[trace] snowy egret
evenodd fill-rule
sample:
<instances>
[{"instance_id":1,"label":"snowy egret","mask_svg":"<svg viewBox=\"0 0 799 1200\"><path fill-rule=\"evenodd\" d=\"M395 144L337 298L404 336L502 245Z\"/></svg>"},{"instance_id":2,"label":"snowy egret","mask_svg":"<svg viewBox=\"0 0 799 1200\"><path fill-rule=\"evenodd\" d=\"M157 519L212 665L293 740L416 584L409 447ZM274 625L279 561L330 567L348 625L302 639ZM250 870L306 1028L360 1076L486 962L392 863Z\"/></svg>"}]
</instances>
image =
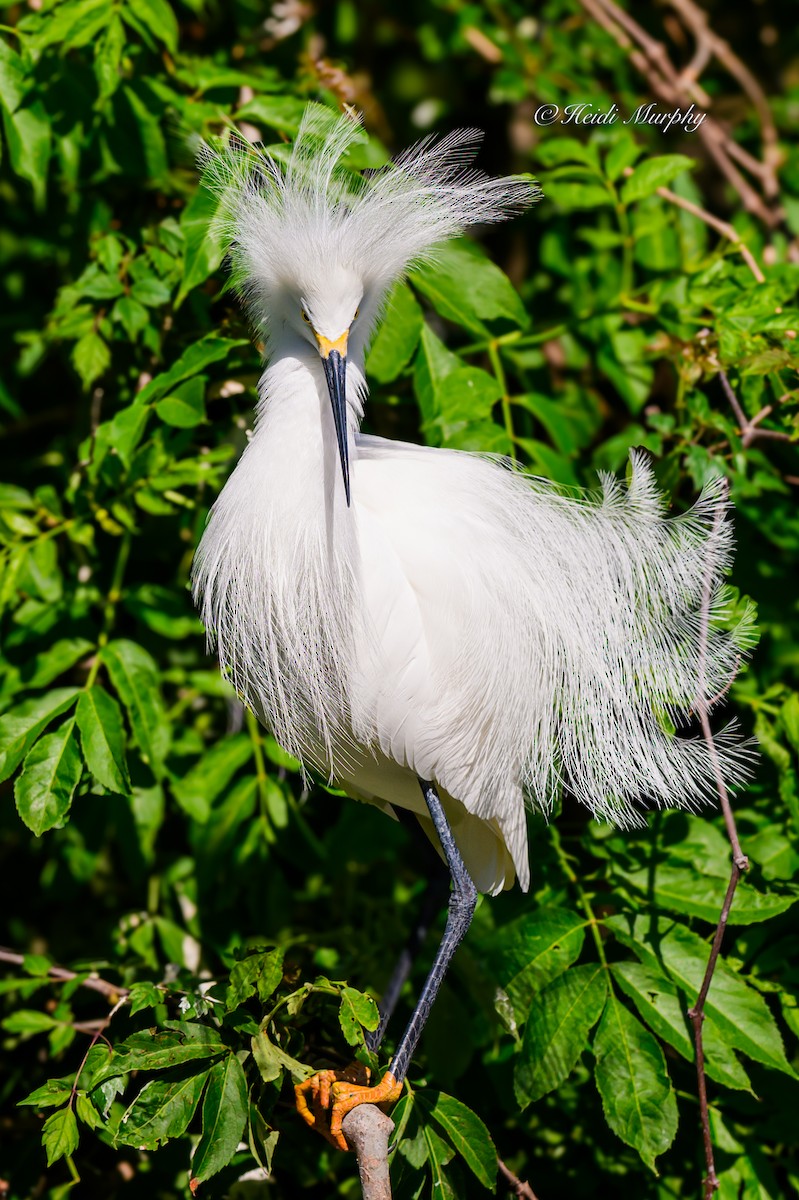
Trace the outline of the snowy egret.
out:
<instances>
[{"instance_id":1,"label":"snowy egret","mask_svg":"<svg viewBox=\"0 0 799 1200\"><path fill-rule=\"evenodd\" d=\"M645 458L634 452L629 485L604 477L600 495L576 498L487 456L399 443L359 433L366 390L364 354L392 284L443 241L473 224L497 221L524 209L536 196L525 178L491 178L469 166L481 137L472 130L423 141L383 169L355 177L341 162L359 131L358 121L310 106L291 150L274 155L234 140L202 154L205 179L215 189L229 241L233 280L267 349L253 437L213 508L194 563L194 593L224 668L245 703L301 763L334 779L351 795L389 811L409 809L442 852L453 880L445 933L420 999L384 1078L372 1089L325 1071L298 1089L298 1106L309 1123L330 1108L329 1138L346 1148L340 1120L357 1102L395 1099L444 972L471 919L477 894L529 883L525 800L546 811L563 785L596 814L626 825L640 820L640 802L692 806L714 794L712 764L702 739L673 733L697 700L721 694L736 670L736 650L729 635L713 627L706 640L699 629L703 587L717 593L732 550L729 523L713 519L723 501L722 481L709 484L690 513L668 519ZM734 732L719 738L719 756L729 782L741 776L743 754Z\"/></svg>"}]
</instances>

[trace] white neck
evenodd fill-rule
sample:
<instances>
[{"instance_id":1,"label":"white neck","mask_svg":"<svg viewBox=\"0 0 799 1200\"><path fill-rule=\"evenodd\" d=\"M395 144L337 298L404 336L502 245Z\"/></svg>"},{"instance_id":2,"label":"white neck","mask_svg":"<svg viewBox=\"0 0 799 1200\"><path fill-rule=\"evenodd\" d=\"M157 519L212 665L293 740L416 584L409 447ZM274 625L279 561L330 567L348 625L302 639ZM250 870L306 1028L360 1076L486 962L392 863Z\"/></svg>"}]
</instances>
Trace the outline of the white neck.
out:
<instances>
[{"instance_id":1,"label":"white neck","mask_svg":"<svg viewBox=\"0 0 799 1200\"><path fill-rule=\"evenodd\" d=\"M274 345L269 363L260 381L255 431L247 454L257 458L270 476L272 499L279 504L281 494L289 507L296 504L298 490L318 500L318 489L322 488L325 508L347 506L331 402L320 355L303 339L289 333ZM347 362L348 447L351 472L354 477L357 452L355 437L363 411L361 397L365 388L362 357L357 354Z\"/></svg>"}]
</instances>

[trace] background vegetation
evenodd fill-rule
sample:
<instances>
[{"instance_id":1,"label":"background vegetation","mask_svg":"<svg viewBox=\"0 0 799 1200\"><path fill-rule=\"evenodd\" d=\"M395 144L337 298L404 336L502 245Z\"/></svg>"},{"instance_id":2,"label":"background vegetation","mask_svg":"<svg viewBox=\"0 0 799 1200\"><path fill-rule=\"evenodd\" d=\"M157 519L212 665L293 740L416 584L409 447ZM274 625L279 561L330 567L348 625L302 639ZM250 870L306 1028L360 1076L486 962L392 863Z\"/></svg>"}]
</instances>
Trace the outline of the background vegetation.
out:
<instances>
[{"instance_id":1,"label":"background vegetation","mask_svg":"<svg viewBox=\"0 0 799 1200\"><path fill-rule=\"evenodd\" d=\"M322 1062L346 1063L373 1018L373 1003L418 912L425 872L404 831L377 813L318 788L306 795L292 763L236 703L207 654L186 586L191 560L207 511L246 440L260 358L226 289L221 249L207 233L213 202L197 186L185 132L217 132L231 119L268 144L291 138L307 98L362 108L368 133L352 165L375 165L425 132L471 123L486 129L485 168L533 171L547 197L532 214L485 237L456 244L401 289L370 355L370 431L510 454L565 485L595 485L597 469L622 472L630 445L648 446L674 505L686 507L710 472L729 475L739 546L733 584L756 602L761 642L732 691L732 706L762 746L755 782L735 803L750 870L737 895L705 1022L711 1115L722 1197L777 1198L799 1192L796 874L799 863L796 437L799 43L791 4L707 5L708 24L689 0L635 7L635 23L609 0L463 2L252 0L32 0L6 7L0 48L2 371L0 774L3 950L0 1194L12 1198L184 1196L190 1173L203 1196L358 1196L353 1163L307 1129L292 1110L290 1082ZM565 797L552 826L532 817L533 895L484 900L431 1020L395 1118L402 1132L392 1163L396 1196L479 1196L495 1184L496 1154L540 1196L698 1196L704 1171L687 1008L695 999L729 873L729 849L719 816L658 813L634 836L594 824ZM713 114L696 134L641 125L536 124L539 106L588 102L626 114L669 97ZM423 955L389 1036L398 1032L427 965Z\"/></svg>"}]
</instances>

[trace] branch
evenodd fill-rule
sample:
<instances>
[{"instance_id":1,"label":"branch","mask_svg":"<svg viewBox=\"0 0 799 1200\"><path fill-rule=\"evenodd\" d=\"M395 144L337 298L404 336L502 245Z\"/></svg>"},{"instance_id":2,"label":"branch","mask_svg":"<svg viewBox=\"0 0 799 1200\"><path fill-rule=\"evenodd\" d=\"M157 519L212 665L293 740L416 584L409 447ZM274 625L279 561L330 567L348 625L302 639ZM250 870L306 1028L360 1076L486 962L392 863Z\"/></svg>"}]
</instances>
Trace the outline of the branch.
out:
<instances>
[{"instance_id":1,"label":"branch","mask_svg":"<svg viewBox=\"0 0 799 1200\"><path fill-rule=\"evenodd\" d=\"M664 199L696 217L728 239L740 253L758 283L765 283L765 277L752 253L742 240L733 226L692 202L682 197L665 187L660 187L655 190ZM627 168L624 174L632 174L632 168Z\"/></svg>"},{"instance_id":2,"label":"branch","mask_svg":"<svg viewBox=\"0 0 799 1200\"><path fill-rule=\"evenodd\" d=\"M704 1200L711 1200L720 1185L715 1171L714 1154L709 1119L702 1028L705 1017L704 1007L715 969L734 896L741 875L748 867L748 860L741 850L736 825L709 720L705 684L711 592L710 571L704 581L700 618L699 681L696 706L700 719L703 735L709 752L718 794L732 851L733 860L730 879L712 944L707 966L696 1002L688 1011L694 1034L696 1059L698 1094L706 1164L706 1174L703 1184ZM722 518L726 496L726 491L719 504L713 526L713 536L717 531Z\"/></svg>"},{"instance_id":3,"label":"branch","mask_svg":"<svg viewBox=\"0 0 799 1200\"><path fill-rule=\"evenodd\" d=\"M130 990L92 974L80 979L80 986L96 991L104 995L114 1004L120 999L126 998ZM58 966L51 966L47 973L47 977L55 981L69 981L80 977L80 973ZM24 966L24 956L0 946L0 961L20 966Z\"/></svg>"},{"instance_id":4,"label":"branch","mask_svg":"<svg viewBox=\"0 0 799 1200\"><path fill-rule=\"evenodd\" d=\"M528 1182L520 1180L506 1165L501 1159L498 1159L498 1166L499 1172L508 1185L510 1191L521 1200L538 1200Z\"/></svg>"},{"instance_id":5,"label":"branch","mask_svg":"<svg viewBox=\"0 0 799 1200\"><path fill-rule=\"evenodd\" d=\"M374 1104L361 1104L347 1114L342 1121L342 1130L348 1143L356 1154L362 1190L363 1200L391 1200L391 1188L388 1165L388 1149L389 1139L395 1128L393 1121Z\"/></svg>"},{"instance_id":6,"label":"branch","mask_svg":"<svg viewBox=\"0 0 799 1200\"><path fill-rule=\"evenodd\" d=\"M768 103L755 79L721 39L708 40L696 21L697 50L692 63L685 71L678 73L662 43L652 38L632 16L612 0L581 0L582 6L591 17L606 30L627 53L631 63L646 79L653 94L667 104L678 105L688 100L705 107L712 101L693 75L714 53L740 83L760 113L764 144L764 160L757 160L743 151L717 120L708 114L697 130L697 135L723 175L737 192L744 207L771 230L783 223L784 215L777 203L776 159L778 148L772 140L775 136L772 119L764 120L761 105ZM762 185L767 197L776 207L770 206L739 170L733 159L746 166ZM696 11L689 0L678 1L675 6L689 25Z\"/></svg>"},{"instance_id":7,"label":"branch","mask_svg":"<svg viewBox=\"0 0 799 1200\"><path fill-rule=\"evenodd\" d=\"M791 435L783 431L763 429L759 427L759 422L769 415L773 410L771 405L764 406L752 419L747 417L730 383L726 372L720 369L719 374L722 385L739 426L741 434L743 447L747 448L756 440L763 439L791 441Z\"/></svg>"}]
</instances>

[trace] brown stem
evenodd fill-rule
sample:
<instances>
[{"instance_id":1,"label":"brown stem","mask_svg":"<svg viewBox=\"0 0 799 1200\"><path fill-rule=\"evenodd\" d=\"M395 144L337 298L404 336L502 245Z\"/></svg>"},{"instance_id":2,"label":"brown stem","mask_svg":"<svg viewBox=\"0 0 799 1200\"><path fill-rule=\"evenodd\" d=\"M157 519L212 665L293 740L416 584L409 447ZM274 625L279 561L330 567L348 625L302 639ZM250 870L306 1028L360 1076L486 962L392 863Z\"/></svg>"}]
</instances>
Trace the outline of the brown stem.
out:
<instances>
[{"instance_id":1,"label":"brown stem","mask_svg":"<svg viewBox=\"0 0 799 1200\"><path fill-rule=\"evenodd\" d=\"M765 277L752 253L742 240L733 226L692 202L682 197L665 187L658 187L657 194L676 206L693 215L728 239L740 253L758 283L765 283ZM633 173L631 168L628 173Z\"/></svg>"},{"instance_id":2,"label":"brown stem","mask_svg":"<svg viewBox=\"0 0 799 1200\"><path fill-rule=\"evenodd\" d=\"M80 980L81 986L101 993L114 1003L127 997L129 993L129 989L93 975ZM53 966L48 969L47 976L51 979L57 981L68 981L79 977L79 973L59 966ZM0 946L0 961L20 966L24 965L24 956Z\"/></svg>"},{"instance_id":3,"label":"brown stem","mask_svg":"<svg viewBox=\"0 0 799 1200\"><path fill-rule=\"evenodd\" d=\"M759 428L759 422L771 413L771 406L765 406L751 419L747 417L725 371L720 370L719 375L721 383L739 426L743 447L747 448L756 440L765 439L790 441L792 436L782 431L770 430Z\"/></svg>"},{"instance_id":4,"label":"brown stem","mask_svg":"<svg viewBox=\"0 0 799 1200\"><path fill-rule=\"evenodd\" d=\"M388 1165L388 1146L390 1137L394 1129L394 1122L374 1104L361 1104L351 1111L343 1118L342 1127L347 1142L356 1154L362 1191L363 1200L391 1200L391 1188Z\"/></svg>"},{"instance_id":5,"label":"brown stem","mask_svg":"<svg viewBox=\"0 0 799 1200\"><path fill-rule=\"evenodd\" d=\"M737 192L744 207L771 229L781 224L784 214L777 204L776 157L779 149L773 141L773 121L764 119L760 104L767 102L754 78L719 38L709 46L698 36L697 52L691 65L695 69L704 65L710 56L706 50L710 48L739 82L755 104L753 88L758 92L757 107L760 112L764 143L763 161L742 156L736 142L717 120L708 114L697 129L697 135L723 175ZM690 69L680 73L674 66L663 44L651 37L631 15L612 0L580 0L588 14L609 33L626 52L632 65L645 77L652 93L665 104L678 105L688 100L706 108L711 100L697 82ZM771 204L767 203L736 166L733 159L747 166L761 184ZM684 15L690 7L690 0L678 1L677 7Z\"/></svg>"},{"instance_id":6,"label":"brown stem","mask_svg":"<svg viewBox=\"0 0 799 1200\"><path fill-rule=\"evenodd\" d=\"M528 1182L520 1180L506 1165L501 1159L498 1159L498 1169L500 1174L508 1185L510 1191L521 1200L538 1200Z\"/></svg>"},{"instance_id":7,"label":"brown stem","mask_svg":"<svg viewBox=\"0 0 799 1200\"><path fill-rule=\"evenodd\" d=\"M709 631L711 586L709 570L704 580L700 618L699 675L696 708L699 715L703 734L709 753L718 794L732 851L733 860L730 879L714 936L706 969L696 1002L688 1011L694 1034L697 1075L697 1085L706 1167L706 1173L703 1185L704 1200L711 1200L719 1185L715 1169L713 1145L710 1128L703 1040L704 1007L715 969L734 896L742 872L748 868L748 860L741 850L736 826L708 715L708 704L705 693L707 650ZM711 537L716 535L722 519L726 497L726 492L718 505Z\"/></svg>"}]
</instances>

